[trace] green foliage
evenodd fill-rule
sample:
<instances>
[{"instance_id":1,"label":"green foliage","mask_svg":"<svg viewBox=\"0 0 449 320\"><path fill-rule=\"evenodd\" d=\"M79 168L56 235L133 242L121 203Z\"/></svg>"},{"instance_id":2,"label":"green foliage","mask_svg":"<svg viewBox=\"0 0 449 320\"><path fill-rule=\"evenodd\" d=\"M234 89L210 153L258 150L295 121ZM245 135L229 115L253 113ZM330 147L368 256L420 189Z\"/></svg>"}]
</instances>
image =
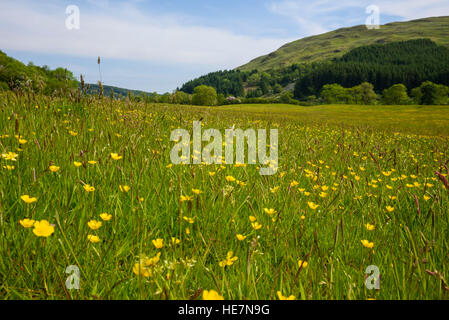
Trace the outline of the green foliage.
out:
<instances>
[{"instance_id":1,"label":"green foliage","mask_svg":"<svg viewBox=\"0 0 449 320\"><path fill-rule=\"evenodd\" d=\"M280 98L280 102L283 103L290 103L290 102L293 98L293 93L290 91L285 91L281 94Z\"/></svg>"},{"instance_id":2,"label":"green foliage","mask_svg":"<svg viewBox=\"0 0 449 320\"><path fill-rule=\"evenodd\" d=\"M244 94L243 84L246 80L247 74L242 73L238 71L229 71L225 70L211 73L188 82L183 85L180 90L187 93L192 94L194 93L194 89L198 86L203 85L214 87L217 93L221 93L228 97L229 95L236 96L243 96Z\"/></svg>"},{"instance_id":3,"label":"green foliage","mask_svg":"<svg viewBox=\"0 0 449 320\"><path fill-rule=\"evenodd\" d=\"M448 98L449 91L449 87L442 85L437 84L427 81L422 83L420 87L416 88L411 92L414 97L414 101L418 104L427 105L441 105L449 103L449 96Z\"/></svg>"},{"instance_id":4,"label":"green foliage","mask_svg":"<svg viewBox=\"0 0 449 320\"><path fill-rule=\"evenodd\" d=\"M377 95L374 91L374 87L371 83L365 82L361 84L352 88L351 87L350 93L353 97L355 105L356 104L371 105L375 104L375 103L377 99Z\"/></svg>"},{"instance_id":5,"label":"green foliage","mask_svg":"<svg viewBox=\"0 0 449 320\"><path fill-rule=\"evenodd\" d=\"M217 101L217 94L216 90L212 87L204 85L202 85L195 88L194 91L192 98L192 102L194 105L205 106L211 106L216 105Z\"/></svg>"},{"instance_id":6,"label":"green foliage","mask_svg":"<svg viewBox=\"0 0 449 320\"><path fill-rule=\"evenodd\" d=\"M62 68L58 68L54 70L49 69L47 66L39 67L30 62L27 66L19 61L8 56L0 50L0 84L0 90L5 90L7 85L8 89L13 89L32 90L35 92L41 92L47 94L51 94L55 92L68 91L75 89L78 85L71 71Z\"/></svg>"},{"instance_id":7,"label":"green foliage","mask_svg":"<svg viewBox=\"0 0 449 320\"><path fill-rule=\"evenodd\" d=\"M385 90L383 92L382 98L382 102L387 105L403 105L408 104L410 103L410 99L407 93L407 88L402 84L396 84Z\"/></svg>"},{"instance_id":8,"label":"green foliage","mask_svg":"<svg viewBox=\"0 0 449 320\"><path fill-rule=\"evenodd\" d=\"M376 91L381 91L388 88L397 83L402 83L408 88L418 87L422 82L427 80L449 85L449 48L437 45L429 39L414 40L385 44L360 47L352 50L341 58L315 65L311 72L297 81L295 88L295 96L299 98L315 94L326 84L337 83L345 87L351 87L363 82L368 82L373 84Z\"/></svg>"},{"instance_id":9,"label":"green foliage","mask_svg":"<svg viewBox=\"0 0 449 320\"><path fill-rule=\"evenodd\" d=\"M178 104L190 104L191 102L191 96L188 94L184 92L180 91L174 91L176 92L172 94L172 99L171 103Z\"/></svg>"}]
</instances>

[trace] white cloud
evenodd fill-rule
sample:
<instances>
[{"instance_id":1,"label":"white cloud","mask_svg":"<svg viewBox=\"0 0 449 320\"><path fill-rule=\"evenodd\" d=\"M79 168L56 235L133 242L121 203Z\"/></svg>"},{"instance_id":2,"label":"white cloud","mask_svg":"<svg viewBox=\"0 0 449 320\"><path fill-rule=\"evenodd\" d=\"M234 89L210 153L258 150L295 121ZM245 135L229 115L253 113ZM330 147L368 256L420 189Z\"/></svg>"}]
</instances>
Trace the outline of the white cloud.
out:
<instances>
[{"instance_id":1,"label":"white cloud","mask_svg":"<svg viewBox=\"0 0 449 320\"><path fill-rule=\"evenodd\" d=\"M65 26L65 7L51 3L42 10L40 6L28 1L0 2L0 48L41 53L63 54L84 57L92 57L101 56L107 58L127 59L167 63L177 63L207 65L214 65L216 69L237 67L255 57L273 51L292 39L257 38L235 34L229 31L216 28L197 26L180 22L180 17L172 16L158 16L142 13L131 3L112 6L108 0L99 2L100 9L93 11L80 5L80 30L68 30Z\"/></svg>"}]
</instances>

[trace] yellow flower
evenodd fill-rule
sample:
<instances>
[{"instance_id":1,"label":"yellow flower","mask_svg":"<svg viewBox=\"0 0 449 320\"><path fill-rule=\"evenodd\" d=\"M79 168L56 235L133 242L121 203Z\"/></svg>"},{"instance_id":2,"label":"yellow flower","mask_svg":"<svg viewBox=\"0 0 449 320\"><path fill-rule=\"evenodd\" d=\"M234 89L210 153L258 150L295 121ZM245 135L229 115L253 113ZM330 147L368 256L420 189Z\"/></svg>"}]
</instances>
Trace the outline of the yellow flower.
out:
<instances>
[{"instance_id":1,"label":"yellow flower","mask_svg":"<svg viewBox=\"0 0 449 320\"><path fill-rule=\"evenodd\" d=\"M308 202L308 206L313 210L315 210L320 206L312 202Z\"/></svg>"},{"instance_id":2,"label":"yellow flower","mask_svg":"<svg viewBox=\"0 0 449 320\"><path fill-rule=\"evenodd\" d=\"M279 300L294 300L297 298L293 295L291 295L288 297L282 295L281 291L277 291L277 293Z\"/></svg>"},{"instance_id":3,"label":"yellow flower","mask_svg":"<svg viewBox=\"0 0 449 320\"><path fill-rule=\"evenodd\" d=\"M234 256L233 255L233 251L229 251L227 254L226 258L223 261L219 262L219 266L222 267L230 266L234 264L234 262L238 260L238 257Z\"/></svg>"},{"instance_id":4,"label":"yellow flower","mask_svg":"<svg viewBox=\"0 0 449 320\"><path fill-rule=\"evenodd\" d=\"M93 230L97 230L102 226L102 222L100 221L94 220L92 220L88 222L88 226Z\"/></svg>"},{"instance_id":5,"label":"yellow flower","mask_svg":"<svg viewBox=\"0 0 449 320\"><path fill-rule=\"evenodd\" d=\"M100 238L98 236L94 235L88 235L88 240L92 243L96 243L100 242Z\"/></svg>"},{"instance_id":6,"label":"yellow flower","mask_svg":"<svg viewBox=\"0 0 449 320\"><path fill-rule=\"evenodd\" d=\"M172 244L175 245L180 243L181 241L181 240L174 237L172 237L171 240Z\"/></svg>"},{"instance_id":7,"label":"yellow flower","mask_svg":"<svg viewBox=\"0 0 449 320\"><path fill-rule=\"evenodd\" d=\"M170 164L165 167L169 169L173 167L173 164Z\"/></svg>"},{"instance_id":8,"label":"yellow flower","mask_svg":"<svg viewBox=\"0 0 449 320\"><path fill-rule=\"evenodd\" d=\"M119 185L119 187L122 193L123 192L128 192L130 189L130 187L126 185L122 186L123 185Z\"/></svg>"},{"instance_id":9,"label":"yellow flower","mask_svg":"<svg viewBox=\"0 0 449 320\"><path fill-rule=\"evenodd\" d=\"M22 195L21 198L25 203L29 204L33 203L37 201L37 198L33 197L31 197L28 195Z\"/></svg>"},{"instance_id":10,"label":"yellow flower","mask_svg":"<svg viewBox=\"0 0 449 320\"><path fill-rule=\"evenodd\" d=\"M193 196L182 196L181 194L180 199L180 201L181 203L187 201L191 201L193 200Z\"/></svg>"},{"instance_id":11,"label":"yellow flower","mask_svg":"<svg viewBox=\"0 0 449 320\"><path fill-rule=\"evenodd\" d=\"M27 140L23 139L18 139L19 144L21 144L22 145L27 143Z\"/></svg>"},{"instance_id":12,"label":"yellow flower","mask_svg":"<svg viewBox=\"0 0 449 320\"><path fill-rule=\"evenodd\" d=\"M192 224L194 223L194 219L190 218L186 216L184 216L183 219L189 223Z\"/></svg>"},{"instance_id":13,"label":"yellow flower","mask_svg":"<svg viewBox=\"0 0 449 320\"><path fill-rule=\"evenodd\" d=\"M159 262L161 253L159 252L155 257L151 258L145 257L145 256L140 258L138 263L135 264L133 268L133 272L137 275L139 275L147 278L152 276L152 268Z\"/></svg>"},{"instance_id":14,"label":"yellow flower","mask_svg":"<svg viewBox=\"0 0 449 320\"><path fill-rule=\"evenodd\" d=\"M290 183L291 188L292 187L296 187L295 186L299 185L299 182L298 182L294 180Z\"/></svg>"},{"instance_id":15,"label":"yellow flower","mask_svg":"<svg viewBox=\"0 0 449 320\"><path fill-rule=\"evenodd\" d=\"M262 228L262 227L261 223L260 225L257 221L251 224L254 230L258 230Z\"/></svg>"},{"instance_id":16,"label":"yellow flower","mask_svg":"<svg viewBox=\"0 0 449 320\"><path fill-rule=\"evenodd\" d=\"M70 130L69 133L71 135L75 137L75 135L76 137L78 133Z\"/></svg>"},{"instance_id":17,"label":"yellow flower","mask_svg":"<svg viewBox=\"0 0 449 320\"><path fill-rule=\"evenodd\" d=\"M124 157L123 156L119 156L119 154L115 153L111 153L110 155L113 160L120 160Z\"/></svg>"},{"instance_id":18,"label":"yellow flower","mask_svg":"<svg viewBox=\"0 0 449 320\"><path fill-rule=\"evenodd\" d=\"M258 219L257 218L253 216L249 216L249 220L252 222L254 222Z\"/></svg>"},{"instance_id":19,"label":"yellow flower","mask_svg":"<svg viewBox=\"0 0 449 320\"><path fill-rule=\"evenodd\" d=\"M298 262L298 267L304 269L308 266L308 262L300 260Z\"/></svg>"},{"instance_id":20,"label":"yellow flower","mask_svg":"<svg viewBox=\"0 0 449 320\"><path fill-rule=\"evenodd\" d=\"M60 168L60 167L53 165L52 164L49 168L50 171L53 172L57 172Z\"/></svg>"},{"instance_id":21,"label":"yellow flower","mask_svg":"<svg viewBox=\"0 0 449 320\"><path fill-rule=\"evenodd\" d=\"M235 178L231 176L227 176L226 179L228 182L233 182L237 180Z\"/></svg>"},{"instance_id":22,"label":"yellow flower","mask_svg":"<svg viewBox=\"0 0 449 320\"><path fill-rule=\"evenodd\" d=\"M368 223L365 225L365 226L368 231L371 231L375 229L375 226Z\"/></svg>"},{"instance_id":23,"label":"yellow flower","mask_svg":"<svg viewBox=\"0 0 449 320\"><path fill-rule=\"evenodd\" d=\"M152 240L153 245L158 249L160 249L164 246L163 241L164 240L159 238L155 240Z\"/></svg>"},{"instance_id":24,"label":"yellow flower","mask_svg":"<svg viewBox=\"0 0 449 320\"><path fill-rule=\"evenodd\" d=\"M75 161L73 162L74 166L78 168L78 167L82 166L82 163L80 162Z\"/></svg>"},{"instance_id":25,"label":"yellow flower","mask_svg":"<svg viewBox=\"0 0 449 320\"><path fill-rule=\"evenodd\" d=\"M95 190L95 188L94 187L89 185L90 184L87 184L83 185L84 190L87 192L94 192Z\"/></svg>"},{"instance_id":26,"label":"yellow flower","mask_svg":"<svg viewBox=\"0 0 449 320\"><path fill-rule=\"evenodd\" d=\"M431 197L424 195L424 197L423 197L425 201L427 201L431 199Z\"/></svg>"},{"instance_id":27,"label":"yellow flower","mask_svg":"<svg viewBox=\"0 0 449 320\"><path fill-rule=\"evenodd\" d=\"M327 197L327 193L323 192L322 192L318 195L322 198L323 198Z\"/></svg>"},{"instance_id":28,"label":"yellow flower","mask_svg":"<svg viewBox=\"0 0 449 320\"><path fill-rule=\"evenodd\" d=\"M369 240L361 240L362 245L367 248L371 248L370 249L374 247L374 243L372 242L367 241Z\"/></svg>"},{"instance_id":29,"label":"yellow flower","mask_svg":"<svg viewBox=\"0 0 449 320\"><path fill-rule=\"evenodd\" d=\"M38 221L35 222L34 225L33 233L37 236L40 237L47 237L54 233L54 226L49 224L50 223L46 220L41 220L40 222Z\"/></svg>"},{"instance_id":30,"label":"yellow flower","mask_svg":"<svg viewBox=\"0 0 449 320\"><path fill-rule=\"evenodd\" d=\"M246 239L247 237L241 234L237 234L237 236L236 236L239 241L242 241Z\"/></svg>"},{"instance_id":31,"label":"yellow flower","mask_svg":"<svg viewBox=\"0 0 449 320\"><path fill-rule=\"evenodd\" d=\"M270 192L272 193L276 193L278 191L279 187L280 186L275 186L277 187L270 188Z\"/></svg>"},{"instance_id":32,"label":"yellow flower","mask_svg":"<svg viewBox=\"0 0 449 320\"><path fill-rule=\"evenodd\" d=\"M211 177L215 176L216 172L209 172L209 174Z\"/></svg>"},{"instance_id":33,"label":"yellow flower","mask_svg":"<svg viewBox=\"0 0 449 320\"><path fill-rule=\"evenodd\" d=\"M215 290L209 290L211 291L205 290L203 292L203 300L224 300L223 296L219 295Z\"/></svg>"},{"instance_id":34,"label":"yellow flower","mask_svg":"<svg viewBox=\"0 0 449 320\"><path fill-rule=\"evenodd\" d=\"M202 193L202 191L198 189L192 189L192 192L198 195Z\"/></svg>"},{"instance_id":35,"label":"yellow flower","mask_svg":"<svg viewBox=\"0 0 449 320\"><path fill-rule=\"evenodd\" d=\"M390 211L390 213L394 211L395 210L394 207L388 206L386 208L389 213Z\"/></svg>"},{"instance_id":36,"label":"yellow flower","mask_svg":"<svg viewBox=\"0 0 449 320\"><path fill-rule=\"evenodd\" d=\"M19 223L25 228L30 228L34 226L35 221L31 219L25 218L27 219L20 220Z\"/></svg>"},{"instance_id":37,"label":"yellow flower","mask_svg":"<svg viewBox=\"0 0 449 320\"><path fill-rule=\"evenodd\" d=\"M101 219L104 221L110 221L112 219L112 215L111 215L107 213L103 213L101 214L100 215Z\"/></svg>"},{"instance_id":38,"label":"yellow flower","mask_svg":"<svg viewBox=\"0 0 449 320\"><path fill-rule=\"evenodd\" d=\"M271 216L277 213L278 212L273 209L271 207L270 209L264 208L265 213L266 213Z\"/></svg>"}]
</instances>

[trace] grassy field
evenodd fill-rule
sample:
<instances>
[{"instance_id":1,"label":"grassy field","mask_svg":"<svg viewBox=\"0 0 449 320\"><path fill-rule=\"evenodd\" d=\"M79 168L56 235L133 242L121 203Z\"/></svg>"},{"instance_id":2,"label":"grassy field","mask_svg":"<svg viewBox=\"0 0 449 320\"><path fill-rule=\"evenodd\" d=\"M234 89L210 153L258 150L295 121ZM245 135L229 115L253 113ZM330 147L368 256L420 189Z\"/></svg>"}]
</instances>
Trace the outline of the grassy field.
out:
<instances>
[{"instance_id":1,"label":"grassy field","mask_svg":"<svg viewBox=\"0 0 449 320\"><path fill-rule=\"evenodd\" d=\"M0 98L0 299L201 299L210 297L210 289L225 299L277 299L287 297L298 299L449 299L449 293L449 195L443 183L447 178L449 118L448 107L396 107L332 106L306 107L275 105L246 105L214 108L155 105L93 99L78 103L61 99L7 94ZM170 161L170 134L174 128L192 129L192 121L201 119L205 128L277 128L279 132L279 170L274 176L261 176L255 165L172 165ZM369 290L365 285L367 266L378 266L380 274L380 290ZM73 265L80 269L80 290L68 290L66 268Z\"/></svg>"}]
</instances>

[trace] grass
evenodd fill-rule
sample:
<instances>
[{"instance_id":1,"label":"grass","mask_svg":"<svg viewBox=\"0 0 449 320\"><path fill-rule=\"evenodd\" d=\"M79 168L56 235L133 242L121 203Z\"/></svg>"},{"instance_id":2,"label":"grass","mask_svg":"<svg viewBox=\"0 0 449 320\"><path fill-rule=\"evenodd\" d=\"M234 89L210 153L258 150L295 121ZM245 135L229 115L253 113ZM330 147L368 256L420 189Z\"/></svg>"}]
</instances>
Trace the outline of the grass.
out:
<instances>
[{"instance_id":1,"label":"grass","mask_svg":"<svg viewBox=\"0 0 449 320\"><path fill-rule=\"evenodd\" d=\"M449 46L447 31L449 24L449 17L433 17L428 18L403 22L392 23L380 26L380 29L374 29L370 30L364 25L340 29L330 32L297 40L283 46L273 53L259 57L244 65L238 68L243 71L250 71L256 69L263 71L285 67L297 63L321 61L330 60L334 58L339 57L357 47L375 44L424 38L428 38L440 45Z\"/></svg>"},{"instance_id":2,"label":"grass","mask_svg":"<svg viewBox=\"0 0 449 320\"><path fill-rule=\"evenodd\" d=\"M447 174L448 150L447 130L448 124L446 107L384 107L328 106L312 107L248 105L212 108L149 104L90 99L77 104L69 99L2 94L0 98L0 154L17 153L16 161L0 159L0 295L1 299L201 299L203 290L215 290L226 299L278 299L277 292L300 299L448 299L448 193L434 171ZM192 129L192 121L201 119L205 128L279 128L279 170L274 176L261 176L255 166L213 165L170 165L171 131L176 128ZM54 223L54 231L49 237L39 237L19 223L25 218ZM366 267L377 265L381 275L380 290L368 290L365 285ZM80 268L80 290L68 290L65 285L67 267L72 265ZM230 250L238 258L231 266L220 267ZM103 221L101 227L93 231L88 224L93 220ZM27 194L38 199L28 205L20 197ZM249 217L255 217L262 228L254 230ZM101 241L91 244L87 235L97 235ZM104 222L100 213L109 213L113 219ZM363 246L361 240L373 242L373 249ZM94 185L95 191L86 192L84 184ZM143 259L142 255L152 258L160 254L160 261ZM156 239L163 239L163 248L156 248ZM152 266L138 268L140 259ZM110 153L117 153L124 158L113 160ZM308 266L299 268L298 260L306 261ZM51 164L60 167L55 173L49 170ZM237 238L238 233L247 237L241 241ZM230 175L239 181L228 182ZM276 210L269 215L264 208Z\"/></svg>"}]
</instances>

